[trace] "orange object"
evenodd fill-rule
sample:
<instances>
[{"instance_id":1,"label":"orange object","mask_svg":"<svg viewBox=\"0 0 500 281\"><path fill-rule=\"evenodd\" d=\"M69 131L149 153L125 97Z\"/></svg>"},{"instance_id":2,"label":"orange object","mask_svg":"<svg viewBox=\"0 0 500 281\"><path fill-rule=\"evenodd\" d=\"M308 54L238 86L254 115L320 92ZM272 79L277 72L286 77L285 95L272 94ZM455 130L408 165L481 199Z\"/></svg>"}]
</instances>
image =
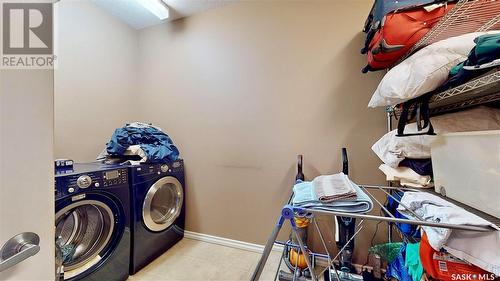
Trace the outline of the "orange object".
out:
<instances>
[{"instance_id":1,"label":"orange object","mask_svg":"<svg viewBox=\"0 0 500 281\"><path fill-rule=\"evenodd\" d=\"M289 256L289 260L291 265L293 266L297 265L297 267L301 269L305 269L307 266L303 253L298 254L298 252L294 249L290 249Z\"/></svg>"},{"instance_id":2,"label":"orange object","mask_svg":"<svg viewBox=\"0 0 500 281\"><path fill-rule=\"evenodd\" d=\"M294 217L295 223L298 228L304 228L308 226L310 222L310 219L305 217Z\"/></svg>"},{"instance_id":3,"label":"orange object","mask_svg":"<svg viewBox=\"0 0 500 281\"><path fill-rule=\"evenodd\" d=\"M449 11L454 7L454 4L450 3L429 12L422 7L391 13L386 16L382 26L374 36L369 45L368 58L368 63L371 70L376 70L388 68L398 61L403 56Z\"/></svg>"},{"instance_id":4,"label":"orange object","mask_svg":"<svg viewBox=\"0 0 500 281\"><path fill-rule=\"evenodd\" d=\"M434 250L429 243L426 234L424 233L421 239L420 246L420 259L425 272L433 278L439 280L463 280L467 279L467 276L471 276L470 280L473 280L475 275L477 280L479 275L489 277L493 275L480 268L467 262L457 258L445 252L439 252ZM483 279L486 280L494 280L492 279Z\"/></svg>"}]
</instances>

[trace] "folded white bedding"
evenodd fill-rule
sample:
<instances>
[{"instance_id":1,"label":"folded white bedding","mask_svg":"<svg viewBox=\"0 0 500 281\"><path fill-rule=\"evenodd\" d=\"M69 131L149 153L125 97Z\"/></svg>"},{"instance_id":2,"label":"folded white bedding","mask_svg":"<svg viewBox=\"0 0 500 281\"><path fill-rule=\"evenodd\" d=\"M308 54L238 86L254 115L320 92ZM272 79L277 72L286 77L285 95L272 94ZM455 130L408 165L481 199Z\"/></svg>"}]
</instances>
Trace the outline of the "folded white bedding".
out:
<instances>
[{"instance_id":1,"label":"folded white bedding","mask_svg":"<svg viewBox=\"0 0 500 281\"><path fill-rule=\"evenodd\" d=\"M393 168L398 167L399 163L405 158L424 159L431 157L430 146L435 137L430 135L422 135L401 137L397 137L397 129L386 134L372 146L372 149L384 163ZM496 130L500 129L500 109L482 106L475 108L460 112L443 115L431 118L431 121L437 134L441 133L456 132L491 130ZM406 125L405 133L417 133L417 127L415 123Z\"/></svg>"}]
</instances>

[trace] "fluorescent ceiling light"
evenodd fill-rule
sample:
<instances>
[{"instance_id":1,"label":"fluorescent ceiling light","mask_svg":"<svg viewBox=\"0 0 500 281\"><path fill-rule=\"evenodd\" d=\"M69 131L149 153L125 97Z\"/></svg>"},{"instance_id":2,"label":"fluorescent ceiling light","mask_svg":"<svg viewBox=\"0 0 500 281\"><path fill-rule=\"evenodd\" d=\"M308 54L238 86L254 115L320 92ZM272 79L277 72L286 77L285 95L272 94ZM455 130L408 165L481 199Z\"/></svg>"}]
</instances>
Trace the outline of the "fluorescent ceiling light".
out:
<instances>
[{"instance_id":1,"label":"fluorescent ceiling light","mask_svg":"<svg viewBox=\"0 0 500 281\"><path fill-rule=\"evenodd\" d=\"M166 20L169 16L169 10L168 8L162 1L158 0L137 0L141 5L152 13L156 16L161 20Z\"/></svg>"}]
</instances>

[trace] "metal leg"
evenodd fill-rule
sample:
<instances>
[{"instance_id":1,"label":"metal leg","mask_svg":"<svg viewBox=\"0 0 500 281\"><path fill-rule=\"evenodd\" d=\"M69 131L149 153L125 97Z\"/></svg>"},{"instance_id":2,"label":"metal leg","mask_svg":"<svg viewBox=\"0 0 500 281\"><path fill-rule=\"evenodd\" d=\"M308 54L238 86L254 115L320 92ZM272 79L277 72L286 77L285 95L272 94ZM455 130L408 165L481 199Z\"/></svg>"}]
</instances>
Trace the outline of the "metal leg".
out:
<instances>
[{"instance_id":1,"label":"metal leg","mask_svg":"<svg viewBox=\"0 0 500 281\"><path fill-rule=\"evenodd\" d=\"M295 225L292 225L292 230L295 235L300 247L302 253L303 253L305 261L311 273L311 277L313 281L315 281L317 280L311 263L310 256L306 249L302 240L299 236L297 232L296 227Z\"/></svg>"},{"instance_id":2,"label":"metal leg","mask_svg":"<svg viewBox=\"0 0 500 281\"><path fill-rule=\"evenodd\" d=\"M277 237L282 227L285 220L289 220L292 227L292 230L296 231L296 227L294 219L294 213L292 205L285 205L282 209L282 211L277 223L274 228L272 233L267 242L262 255L252 276L251 281L255 281L259 280L261 274L264 268L270 253L271 252Z\"/></svg>"},{"instance_id":3,"label":"metal leg","mask_svg":"<svg viewBox=\"0 0 500 281\"><path fill-rule=\"evenodd\" d=\"M364 225L362 225L364 221L364 219L362 219L357 226L360 228L354 233L343 247L343 248L340 249L336 255L332 260L332 263L329 265L334 267L334 261L339 257L341 253L353 239L357 238L356 237L359 233L364 227ZM328 267L321 271L319 275L323 274L328 268Z\"/></svg>"},{"instance_id":4,"label":"metal leg","mask_svg":"<svg viewBox=\"0 0 500 281\"><path fill-rule=\"evenodd\" d=\"M252 276L251 280L254 281L258 281L263 270L269 256L270 252L271 252L274 245L274 241L275 241L277 237L285 219L282 214L279 219L277 224L275 226L272 233L267 242L262 255Z\"/></svg>"},{"instance_id":5,"label":"metal leg","mask_svg":"<svg viewBox=\"0 0 500 281\"><path fill-rule=\"evenodd\" d=\"M278 267L275 274L273 281L276 281L277 277L278 279L278 274L280 270L282 262L285 256L285 248L286 250L285 246L282 252L281 257L279 262Z\"/></svg>"},{"instance_id":6,"label":"metal leg","mask_svg":"<svg viewBox=\"0 0 500 281\"><path fill-rule=\"evenodd\" d=\"M313 218L313 222L321 240L323 246L328 256L328 264L329 266L327 267L328 269L333 262L331 259L327 246L320 229L318 224L315 218ZM334 265L333 267L334 271L339 281L341 280L337 270ZM329 275L329 280L324 280L327 281L331 281ZM329 272L328 274L330 274Z\"/></svg>"},{"instance_id":7,"label":"metal leg","mask_svg":"<svg viewBox=\"0 0 500 281\"><path fill-rule=\"evenodd\" d=\"M392 115L392 111L386 109L387 115L387 132L391 132L393 128L393 122ZM389 222L388 225L388 242L391 243L392 243L392 234L393 230L392 226L393 226L392 222ZM389 180L388 185L391 186L392 186L392 184ZM389 191L392 195L392 191L393 190Z\"/></svg>"}]
</instances>

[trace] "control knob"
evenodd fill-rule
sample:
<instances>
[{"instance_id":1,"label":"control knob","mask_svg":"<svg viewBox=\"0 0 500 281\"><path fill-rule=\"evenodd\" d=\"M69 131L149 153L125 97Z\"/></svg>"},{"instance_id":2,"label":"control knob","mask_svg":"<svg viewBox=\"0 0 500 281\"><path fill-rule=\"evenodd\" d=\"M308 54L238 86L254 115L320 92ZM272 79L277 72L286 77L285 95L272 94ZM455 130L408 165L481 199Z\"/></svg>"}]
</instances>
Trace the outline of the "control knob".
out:
<instances>
[{"instance_id":1,"label":"control knob","mask_svg":"<svg viewBox=\"0 0 500 281\"><path fill-rule=\"evenodd\" d=\"M77 183L78 187L82 188L83 189L87 188L91 185L92 181L92 179L87 175L82 175L77 179Z\"/></svg>"},{"instance_id":2,"label":"control knob","mask_svg":"<svg viewBox=\"0 0 500 281\"><path fill-rule=\"evenodd\" d=\"M169 166L165 164L161 165L160 168L161 172L165 172L164 173L168 172L169 168Z\"/></svg>"}]
</instances>

